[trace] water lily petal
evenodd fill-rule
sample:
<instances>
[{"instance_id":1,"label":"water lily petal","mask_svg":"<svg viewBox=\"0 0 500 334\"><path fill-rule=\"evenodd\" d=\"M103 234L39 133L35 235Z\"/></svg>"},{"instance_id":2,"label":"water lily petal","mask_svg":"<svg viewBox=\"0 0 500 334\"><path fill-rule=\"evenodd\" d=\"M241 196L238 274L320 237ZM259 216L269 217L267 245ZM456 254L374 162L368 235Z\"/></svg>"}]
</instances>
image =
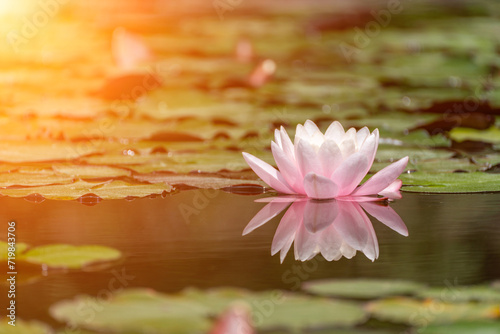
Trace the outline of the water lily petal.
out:
<instances>
[{"instance_id":1,"label":"water lily petal","mask_svg":"<svg viewBox=\"0 0 500 334\"><path fill-rule=\"evenodd\" d=\"M281 174L275 168L263 161L248 153L243 152L243 156L247 163L256 174L266 183L277 191L281 193L290 194L294 193Z\"/></svg>"},{"instance_id":2,"label":"water lily petal","mask_svg":"<svg viewBox=\"0 0 500 334\"><path fill-rule=\"evenodd\" d=\"M350 156L356 152L356 131L354 128L350 128L345 134L339 147L342 153L343 158L345 159Z\"/></svg>"},{"instance_id":3,"label":"water lily petal","mask_svg":"<svg viewBox=\"0 0 500 334\"><path fill-rule=\"evenodd\" d=\"M288 202L276 201L272 201L262 208L252 219L245 228L242 235L248 234L257 228L261 226L270 220L275 217L285 209L287 208L290 203Z\"/></svg>"},{"instance_id":4,"label":"water lily petal","mask_svg":"<svg viewBox=\"0 0 500 334\"><path fill-rule=\"evenodd\" d=\"M340 149L334 140L328 139L323 143L318 152L318 157L321 164L322 170L322 175L328 178L330 178L333 173L338 167L342 163L343 159L342 153Z\"/></svg>"},{"instance_id":5,"label":"water lily petal","mask_svg":"<svg viewBox=\"0 0 500 334\"><path fill-rule=\"evenodd\" d=\"M309 135L302 124L298 124L296 128L296 131L294 139L294 146L297 147L298 143L303 139L308 141Z\"/></svg>"},{"instance_id":6,"label":"water lily petal","mask_svg":"<svg viewBox=\"0 0 500 334\"><path fill-rule=\"evenodd\" d=\"M322 170L321 164L319 160L316 152L313 146L306 140L301 140L295 147L295 155L298 167L303 177L310 172L315 172L313 173L321 174Z\"/></svg>"},{"instance_id":7,"label":"water lily petal","mask_svg":"<svg viewBox=\"0 0 500 334\"><path fill-rule=\"evenodd\" d=\"M286 212L280 222L277 228L272 242L271 251L272 255L285 248L289 248L295 237L297 229L302 220L304 210L305 206L305 202L294 202Z\"/></svg>"},{"instance_id":8,"label":"water lily petal","mask_svg":"<svg viewBox=\"0 0 500 334\"><path fill-rule=\"evenodd\" d=\"M319 129L315 123L309 120L307 120L304 125L304 127L306 130L309 136L309 141L314 147L315 145L316 151L322 145L325 139L324 135L323 134Z\"/></svg>"},{"instance_id":9,"label":"water lily petal","mask_svg":"<svg viewBox=\"0 0 500 334\"><path fill-rule=\"evenodd\" d=\"M397 178L403 172L407 165L408 161L408 157L404 157L396 162L384 168L371 177L371 178L353 192L353 195L359 196L376 194L382 191L392 184Z\"/></svg>"},{"instance_id":10,"label":"water lily petal","mask_svg":"<svg viewBox=\"0 0 500 334\"><path fill-rule=\"evenodd\" d=\"M334 141L338 144L340 144L344 136L345 132L345 131L343 127L338 121L334 121L328 128L325 133L325 139L327 140L329 139Z\"/></svg>"},{"instance_id":11,"label":"water lily petal","mask_svg":"<svg viewBox=\"0 0 500 334\"><path fill-rule=\"evenodd\" d=\"M355 207L360 204L353 202L345 202L339 206L340 210L338 215L336 219L333 224L336 230L341 236L345 243L358 250L360 250L365 243L367 239L366 233L363 222L364 220L360 213Z\"/></svg>"},{"instance_id":12,"label":"water lily petal","mask_svg":"<svg viewBox=\"0 0 500 334\"><path fill-rule=\"evenodd\" d=\"M337 216L339 211L337 200L323 201L308 200L305 206L304 215L304 225L307 230L311 233L316 233L320 232L326 228L331 225Z\"/></svg>"},{"instance_id":13,"label":"water lily petal","mask_svg":"<svg viewBox=\"0 0 500 334\"><path fill-rule=\"evenodd\" d=\"M275 141L277 145L281 148L283 147L282 145L281 134L279 130L277 129L274 130Z\"/></svg>"},{"instance_id":14,"label":"water lily petal","mask_svg":"<svg viewBox=\"0 0 500 334\"><path fill-rule=\"evenodd\" d=\"M358 151L366 139L370 134L369 129L366 127L362 127L356 134L356 147Z\"/></svg>"},{"instance_id":15,"label":"water lily petal","mask_svg":"<svg viewBox=\"0 0 500 334\"><path fill-rule=\"evenodd\" d=\"M271 147L272 153L279 170L289 186L298 194L305 194L303 186L302 177L300 170L296 166L295 162L292 162L284 152L276 143L272 142Z\"/></svg>"},{"instance_id":16,"label":"water lily petal","mask_svg":"<svg viewBox=\"0 0 500 334\"><path fill-rule=\"evenodd\" d=\"M370 202L359 203L369 214L393 230L400 234L404 236L408 236L408 230L406 226L400 216L390 207L386 205L381 205L376 203Z\"/></svg>"},{"instance_id":17,"label":"water lily petal","mask_svg":"<svg viewBox=\"0 0 500 334\"><path fill-rule=\"evenodd\" d=\"M292 203L298 201L306 201L308 197L302 197L296 196L290 195L292 196L276 196L260 198L255 200L254 202L263 203L277 202L288 203Z\"/></svg>"},{"instance_id":18,"label":"water lily petal","mask_svg":"<svg viewBox=\"0 0 500 334\"><path fill-rule=\"evenodd\" d=\"M315 256L319 252L318 247L318 242L317 240L321 234L320 232L317 233L309 232L305 226L301 224L298 229L295 238L294 251L295 255L295 259L301 261L305 261Z\"/></svg>"},{"instance_id":19,"label":"water lily petal","mask_svg":"<svg viewBox=\"0 0 500 334\"><path fill-rule=\"evenodd\" d=\"M344 202L340 207L340 213L334 223L336 229L342 237L347 245L356 250L362 251L366 257L373 261L378 257L379 250L378 247L378 243L374 229L367 215L361 208L359 204L354 202ZM353 256L352 251L347 247L343 247L343 253L345 257Z\"/></svg>"},{"instance_id":20,"label":"water lily petal","mask_svg":"<svg viewBox=\"0 0 500 334\"><path fill-rule=\"evenodd\" d=\"M343 241L339 234L335 229L334 225L330 224L325 230L323 230L318 240L319 248L323 257L328 261L334 261L338 260L343 256L340 250L342 246Z\"/></svg>"},{"instance_id":21,"label":"water lily petal","mask_svg":"<svg viewBox=\"0 0 500 334\"><path fill-rule=\"evenodd\" d=\"M316 199L329 199L333 198L337 196L339 192L339 188L333 181L328 178L322 176L312 172L306 175L304 179L304 189L308 197Z\"/></svg>"},{"instance_id":22,"label":"water lily petal","mask_svg":"<svg viewBox=\"0 0 500 334\"><path fill-rule=\"evenodd\" d=\"M399 179L397 179L386 188L380 192L378 194L391 199L398 199L403 198L401 194L400 189L402 185L402 181Z\"/></svg>"},{"instance_id":23,"label":"water lily petal","mask_svg":"<svg viewBox=\"0 0 500 334\"><path fill-rule=\"evenodd\" d=\"M375 129L365 140L359 149L358 152L362 153L367 156L368 160L370 164L370 169L375 157L377 151L379 139L379 133L378 129Z\"/></svg>"},{"instance_id":24,"label":"water lily petal","mask_svg":"<svg viewBox=\"0 0 500 334\"><path fill-rule=\"evenodd\" d=\"M304 127L310 136L313 136L315 133L320 132L321 132L317 125L312 121L310 120L306 120L305 124L304 122Z\"/></svg>"},{"instance_id":25,"label":"water lily petal","mask_svg":"<svg viewBox=\"0 0 500 334\"><path fill-rule=\"evenodd\" d=\"M346 196L338 197L337 200L342 201L348 201L360 203L363 202L376 202L383 201L387 199L387 197L369 196L354 196L348 195L350 196ZM254 201L258 203L259 200Z\"/></svg>"},{"instance_id":26,"label":"water lily petal","mask_svg":"<svg viewBox=\"0 0 500 334\"><path fill-rule=\"evenodd\" d=\"M287 156L289 160L295 162L295 159L294 146L288 134L284 128L283 125L280 130L282 147L283 150Z\"/></svg>"},{"instance_id":27,"label":"water lily petal","mask_svg":"<svg viewBox=\"0 0 500 334\"><path fill-rule=\"evenodd\" d=\"M369 163L367 157L362 153L359 152L352 155L342 162L342 163L335 171L332 175L331 179L339 188L338 192L338 196L343 196L350 195L357 186L362 180L366 174L368 170ZM307 188L306 191L307 194Z\"/></svg>"}]
</instances>

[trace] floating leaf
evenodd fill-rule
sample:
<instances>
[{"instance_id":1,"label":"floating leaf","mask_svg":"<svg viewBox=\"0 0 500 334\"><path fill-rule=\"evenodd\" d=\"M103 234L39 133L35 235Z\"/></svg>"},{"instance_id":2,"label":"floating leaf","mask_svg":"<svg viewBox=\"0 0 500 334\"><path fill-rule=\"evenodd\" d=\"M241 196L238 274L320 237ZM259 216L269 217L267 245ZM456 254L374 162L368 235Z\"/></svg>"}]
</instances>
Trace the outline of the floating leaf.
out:
<instances>
[{"instance_id":1,"label":"floating leaf","mask_svg":"<svg viewBox=\"0 0 500 334\"><path fill-rule=\"evenodd\" d=\"M498 310L500 304L484 303L479 304L475 303L448 303L437 300L429 300L421 301L413 299L401 297L374 301L367 304L367 310L376 318L383 321L387 321L399 323L405 323L413 326L422 327L431 324L445 324L460 321L490 319L498 318Z\"/></svg>"},{"instance_id":2,"label":"floating leaf","mask_svg":"<svg viewBox=\"0 0 500 334\"><path fill-rule=\"evenodd\" d=\"M369 299L388 296L414 294L423 288L421 284L409 281L372 279L356 279L344 280L334 279L332 280L323 280L307 282L303 286L304 290L312 293L324 296L332 296L350 298L356 298Z\"/></svg>"},{"instance_id":3,"label":"floating leaf","mask_svg":"<svg viewBox=\"0 0 500 334\"><path fill-rule=\"evenodd\" d=\"M10 245L6 242L2 241L0 241L0 261L3 261L8 259L8 257L9 247L12 247L12 242ZM16 257L24 252L28 247L28 245L24 243L20 242L16 242L14 247L15 249Z\"/></svg>"},{"instance_id":4,"label":"floating leaf","mask_svg":"<svg viewBox=\"0 0 500 334\"><path fill-rule=\"evenodd\" d=\"M211 323L208 319L209 309L197 303L178 296L169 296L145 289L132 289L121 291L109 299L103 300L87 296L80 296L70 301L64 301L57 303L50 308L50 313L56 320L77 325L81 327L98 331L146 333L152 334L169 332L176 333L205 333L209 330ZM99 306L100 311L95 313L94 305ZM87 315L90 311L92 318Z\"/></svg>"},{"instance_id":5,"label":"floating leaf","mask_svg":"<svg viewBox=\"0 0 500 334\"><path fill-rule=\"evenodd\" d=\"M107 166L99 166L77 165L68 165L70 164L62 165L57 164L53 166L55 172L68 175L72 177L76 177L84 179L103 178L113 178L125 176L130 176L131 172L125 169Z\"/></svg>"},{"instance_id":6,"label":"floating leaf","mask_svg":"<svg viewBox=\"0 0 500 334\"><path fill-rule=\"evenodd\" d=\"M15 189L0 189L0 194L11 197L25 197L34 194L39 194L48 199L69 200L73 200L90 193L98 196L103 199L121 199L129 197L143 197L155 194L160 194L171 191L172 187L164 183L150 184L133 184L122 181L115 181L104 183L93 183L80 180L74 183L61 185L53 185Z\"/></svg>"},{"instance_id":7,"label":"floating leaf","mask_svg":"<svg viewBox=\"0 0 500 334\"><path fill-rule=\"evenodd\" d=\"M15 163L49 161L62 161L74 159L89 154L98 152L100 148L88 146L84 148L77 143L45 142L17 142L13 141L9 142L3 141L0 144L0 161Z\"/></svg>"},{"instance_id":8,"label":"floating leaf","mask_svg":"<svg viewBox=\"0 0 500 334\"><path fill-rule=\"evenodd\" d=\"M447 288L432 288L419 291L418 296L425 298L439 299L451 302L463 302L467 301L488 302L500 302L500 291L497 290L490 286L478 285L480 286L455 286Z\"/></svg>"},{"instance_id":9,"label":"floating leaf","mask_svg":"<svg viewBox=\"0 0 500 334\"><path fill-rule=\"evenodd\" d=\"M500 191L500 179L494 174L480 172L464 173L435 173L416 172L409 174L402 174L400 178L405 186L400 190L411 192L438 193L469 193L495 191Z\"/></svg>"},{"instance_id":10,"label":"floating leaf","mask_svg":"<svg viewBox=\"0 0 500 334\"><path fill-rule=\"evenodd\" d=\"M193 187L205 189L219 189L232 186L245 184L258 185L264 187L268 187L263 181L252 180L236 179L222 178L224 177L186 175L164 174L139 174L134 176L134 178L142 182L147 182L156 183L163 182L172 185L182 184Z\"/></svg>"},{"instance_id":11,"label":"floating leaf","mask_svg":"<svg viewBox=\"0 0 500 334\"><path fill-rule=\"evenodd\" d=\"M456 128L450 131L450 136L453 140L461 142L461 141L470 140L481 141L495 143L500 143L500 128L493 126L486 130L479 130L463 128Z\"/></svg>"},{"instance_id":12,"label":"floating leaf","mask_svg":"<svg viewBox=\"0 0 500 334\"><path fill-rule=\"evenodd\" d=\"M419 333L428 334L447 334L451 333L456 334L468 334L472 333L477 334L500 334L500 322L486 321L475 321L473 322L460 322L452 324L446 325L432 325L419 329Z\"/></svg>"},{"instance_id":13,"label":"floating leaf","mask_svg":"<svg viewBox=\"0 0 500 334\"><path fill-rule=\"evenodd\" d=\"M45 265L52 268L69 268L74 269L81 268L91 263L116 260L122 256L121 252L115 249L109 247L93 245L75 246L69 245L58 244L52 245L40 246L29 250L20 256L19 259L32 263Z\"/></svg>"},{"instance_id":14,"label":"floating leaf","mask_svg":"<svg viewBox=\"0 0 500 334\"><path fill-rule=\"evenodd\" d=\"M7 318L0 321L0 333L5 334L52 334L53 332L49 327L43 324L36 321L24 321L16 318L15 323L15 327L7 323L12 320Z\"/></svg>"},{"instance_id":15,"label":"floating leaf","mask_svg":"<svg viewBox=\"0 0 500 334\"><path fill-rule=\"evenodd\" d=\"M74 181L73 177L66 175L61 175L51 174L53 175L26 173L13 172L11 173L0 173L0 187L25 186L37 186L53 184L68 184Z\"/></svg>"}]
</instances>

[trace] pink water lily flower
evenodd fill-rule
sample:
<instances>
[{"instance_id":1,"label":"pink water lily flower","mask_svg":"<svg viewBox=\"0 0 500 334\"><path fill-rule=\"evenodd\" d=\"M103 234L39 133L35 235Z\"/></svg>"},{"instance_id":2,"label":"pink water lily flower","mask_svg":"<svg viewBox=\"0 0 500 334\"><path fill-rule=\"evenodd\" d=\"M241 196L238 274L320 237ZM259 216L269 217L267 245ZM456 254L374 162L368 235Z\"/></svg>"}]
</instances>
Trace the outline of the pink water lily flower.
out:
<instances>
[{"instance_id":1,"label":"pink water lily flower","mask_svg":"<svg viewBox=\"0 0 500 334\"><path fill-rule=\"evenodd\" d=\"M315 199L327 199L348 196L355 196L384 195L397 193L403 183L396 178L405 170L408 161L408 156L403 158L379 171L362 185L358 185L368 173L373 163L378 146L379 136L378 128L371 133L366 126L358 131L354 128L345 131L341 124L335 120L323 134L313 121L307 120L304 125L297 125L295 139L293 143L283 127L275 130L275 140L271 144L272 153L279 171L267 163L248 153L242 152L245 160L255 173L266 183L280 193L305 195Z\"/></svg>"}]
</instances>

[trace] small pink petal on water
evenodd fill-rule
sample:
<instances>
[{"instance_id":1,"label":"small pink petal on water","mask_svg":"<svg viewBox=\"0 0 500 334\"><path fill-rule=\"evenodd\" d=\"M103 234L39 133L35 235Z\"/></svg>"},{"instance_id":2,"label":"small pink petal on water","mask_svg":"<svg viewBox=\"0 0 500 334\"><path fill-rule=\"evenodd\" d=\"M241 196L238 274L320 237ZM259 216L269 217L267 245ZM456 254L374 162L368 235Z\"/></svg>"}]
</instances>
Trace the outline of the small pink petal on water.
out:
<instances>
[{"instance_id":1,"label":"small pink petal on water","mask_svg":"<svg viewBox=\"0 0 500 334\"><path fill-rule=\"evenodd\" d=\"M257 88L261 87L271 79L274 74L276 70L276 65L274 61L269 59L266 59L257 65L257 66L251 74L248 80L250 86Z\"/></svg>"},{"instance_id":2,"label":"small pink petal on water","mask_svg":"<svg viewBox=\"0 0 500 334\"><path fill-rule=\"evenodd\" d=\"M142 38L141 36L132 33L128 31L123 27L119 27L114 30L112 37L112 55L117 65L124 70L130 70L145 62L149 61L153 59L153 53L149 47Z\"/></svg>"},{"instance_id":3,"label":"small pink petal on water","mask_svg":"<svg viewBox=\"0 0 500 334\"><path fill-rule=\"evenodd\" d=\"M246 63L251 61L254 57L254 51L252 43L247 39L245 38L240 38L237 43L235 50L236 58L239 62L243 62Z\"/></svg>"},{"instance_id":4,"label":"small pink petal on water","mask_svg":"<svg viewBox=\"0 0 500 334\"><path fill-rule=\"evenodd\" d=\"M251 321L250 307L245 304L235 303L219 317L214 326L210 332L210 334L255 334Z\"/></svg>"}]
</instances>

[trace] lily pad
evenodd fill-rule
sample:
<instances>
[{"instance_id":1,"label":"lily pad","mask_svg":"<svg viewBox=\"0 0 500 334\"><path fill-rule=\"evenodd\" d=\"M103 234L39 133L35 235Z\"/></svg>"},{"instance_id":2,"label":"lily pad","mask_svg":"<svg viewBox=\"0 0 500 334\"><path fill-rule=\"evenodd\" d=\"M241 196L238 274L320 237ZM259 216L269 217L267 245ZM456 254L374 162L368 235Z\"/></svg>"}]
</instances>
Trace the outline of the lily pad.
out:
<instances>
[{"instance_id":1,"label":"lily pad","mask_svg":"<svg viewBox=\"0 0 500 334\"><path fill-rule=\"evenodd\" d=\"M9 256L8 255L8 249L10 246L7 242L1 241L0 242L0 261L7 260ZM29 246L25 243L19 242L18 244L16 241L15 248L16 257L24 252L28 247Z\"/></svg>"},{"instance_id":2,"label":"lily pad","mask_svg":"<svg viewBox=\"0 0 500 334\"><path fill-rule=\"evenodd\" d=\"M0 333L5 334L51 334L54 332L47 326L39 322L35 321L24 321L16 318L15 322L15 326L8 324L9 319L3 319L3 321L0 321Z\"/></svg>"},{"instance_id":3,"label":"lily pad","mask_svg":"<svg viewBox=\"0 0 500 334\"><path fill-rule=\"evenodd\" d=\"M467 193L490 192L500 191L500 178L496 175L482 172L460 173L434 173L417 172L408 174L403 174L399 177L403 182L404 187L400 190L410 192L435 193Z\"/></svg>"},{"instance_id":4,"label":"lily pad","mask_svg":"<svg viewBox=\"0 0 500 334\"><path fill-rule=\"evenodd\" d=\"M96 262L117 260L122 256L121 252L113 248L103 246L91 245L76 246L60 244L51 245L41 246L31 249L19 256L20 259L31 263L45 265L51 268L64 268L77 269Z\"/></svg>"},{"instance_id":5,"label":"lily pad","mask_svg":"<svg viewBox=\"0 0 500 334\"><path fill-rule=\"evenodd\" d=\"M59 185L50 185L26 188L22 188L16 189L12 188L6 189L0 189L0 194L11 197L24 197L35 194L38 194L47 199L68 200L72 200L77 199L87 194L93 194L98 196L103 199L121 199L129 197L144 197L154 194L158 195L172 190L171 186L164 183L148 184L136 184L123 181L102 182L94 183L80 180L74 183Z\"/></svg>"},{"instance_id":6,"label":"lily pad","mask_svg":"<svg viewBox=\"0 0 500 334\"><path fill-rule=\"evenodd\" d=\"M491 286L480 285L478 286L456 286L444 289L442 288L433 288L419 291L418 296L425 298L439 299L451 302L464 302L468 301L485 302L496 302L500 303L500 291L495 289Z\"/></svg>"},{"instance_id":7,"label":"lily pad","mask_svg":"<svg viewBox=\"0 0 500 334\"><path fill-rule=\"evenodd\" d=\"M210 310L202 305L179 296L167 296L148 289L132 289L121 291L109 299L103 300L88 296L79 296L72 300L59 302L52 306L49 311L55 319L84 328L99 331L104 331L124 333L147 333L151 334L170 333L205 333L209 330L211 322L207 317Z\"/></svg>"},{"instance_id":8,"label":"lily pad","mask_svg":"<svg viewBox=\"0 0 500 334\"><path fill-rule=\"evenodd\" d=\"M454 140L460 142L466 140L471 140L488 142L495 143L500 143L500 128L493 126L486 130L480 130L465 128L456 128L450 131L450 137Z\"/></svg>"},{"instance_id":9,"label":"lily pad","mask_svg":"<svg viewBox=\"0 0 500 334\"><path fill-rule=\"evenodd\" d=\"M161 174L157 173L155 174L143 174L135 175L134 178L142 182L146 181L147 182L156 183L163 182L167 184L174 185L182 184L198 188L207 189L219 189L232 186L245 184L249 184L257 186L268 187L263 181L239 179L234 179L212 176L179 175L171 174Z\"/></svg>"},{"instance_id":10,"label":"lily pad","mask_svg":"<svg viewBox=\"0 0 500 334\"><path fill-rule=\"evenodd\" d=\"M451 333L456 334L468 334L472 333L477 334L500 334L500 322L496 321L475 321L473 322L460 322L452 324L446 325L433 325L425 327L426 328L419 329L419 333L428 334L447 334Z\"/></svg>"},{"instance_id":11,"label":"lily pad","mask_svg":"<svg viewBox=\"0 0 500 334\"><path fill-rule=\"evenodd\" d=\"M426 300L422 301L414 299L399 297L374 301L367 304L366 309L376 318L380 320L407 324L418 327L424 327L430 324L444 324L453 323L459 321L468 321L488 319L494 319L498 317L498 309L500 304L490 303L448 303L437 300Z\"/></svg>"},{"instance_id":12,"label":"lily pad","mask_svg":"<svg viewBox=\"0 0 500 334\"><path fill-rule=\"evenodd\" d=\"M323 280L307 282L302 287L305 291L324 296L331 296L348 298L371 299L387 296L404 295L412 295L416 293L424 287L423 285L415 282L396 280L368 279L356 279L346 280L335 279L331 280Z\"/></svg>"}]
</instances>

